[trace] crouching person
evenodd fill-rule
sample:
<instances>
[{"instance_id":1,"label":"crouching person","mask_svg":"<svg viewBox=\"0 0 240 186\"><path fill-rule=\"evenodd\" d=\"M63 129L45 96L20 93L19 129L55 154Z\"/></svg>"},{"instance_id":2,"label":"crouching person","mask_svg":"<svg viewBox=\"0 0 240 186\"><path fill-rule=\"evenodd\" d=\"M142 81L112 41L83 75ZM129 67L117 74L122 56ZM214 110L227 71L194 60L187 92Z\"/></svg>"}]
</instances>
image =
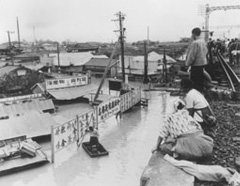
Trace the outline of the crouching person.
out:
<instances>
[{"instance_id":1,"label":"crouching person","mask_svg":"<svg viewBox=\"0 0 240 186\"><path fill-rule=\"evenodd\" d=\"M91 147L97 147L99 144L99 139L98 141L99 135L98 131L91 126L89 128L89 135L90 137L89 142Z\"/></svg>"},{"instance_id":2,"label":"crouching person","mask_svg":"<svg viewBox=\"0 0 240 186\"><path fill-rule=\"evenodd\" d=\"M190 160L194 161L195 160L200 160L203 158L209 157L212 153L213 147L213 139L210 137L205 135L199 123L190 116L188 112L185 108L185 105L183 101L179 99L175 99L169 102L168 106L171 110L164 120L164 122L160 130L158 139L156 145L152 151L152 153L158 150L164 154L168 154L178 159Z\"/></svg>"}]
</instances>

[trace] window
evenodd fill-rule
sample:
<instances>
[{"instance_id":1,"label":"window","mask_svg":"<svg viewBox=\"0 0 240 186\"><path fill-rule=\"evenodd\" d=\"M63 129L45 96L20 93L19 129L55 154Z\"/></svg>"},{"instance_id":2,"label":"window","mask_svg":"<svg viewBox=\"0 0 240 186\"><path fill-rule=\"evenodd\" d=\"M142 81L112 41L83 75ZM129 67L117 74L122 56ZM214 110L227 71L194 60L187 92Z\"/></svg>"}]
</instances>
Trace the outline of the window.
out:
<instances>
[{"instance_id":1,"label":"window","mask_svg":"<svg viewBox=\"0 0 240 186\"><path fill-rule=\"evenodd\" d=\"M27 74L27 71L24 69L20 69L22 70L17 70L17 74L18 76L22 76Z\"/></svg>"},{"instance_id":2,"label":"window","mask_svg":"<svg viewBox=\"0 0 240 186\"><path fill-rule=\"evenodd\" d=\"M64 84L65 82L65 80L59 80L59 81L60 84Z\"/></svg>"}]
</instances>

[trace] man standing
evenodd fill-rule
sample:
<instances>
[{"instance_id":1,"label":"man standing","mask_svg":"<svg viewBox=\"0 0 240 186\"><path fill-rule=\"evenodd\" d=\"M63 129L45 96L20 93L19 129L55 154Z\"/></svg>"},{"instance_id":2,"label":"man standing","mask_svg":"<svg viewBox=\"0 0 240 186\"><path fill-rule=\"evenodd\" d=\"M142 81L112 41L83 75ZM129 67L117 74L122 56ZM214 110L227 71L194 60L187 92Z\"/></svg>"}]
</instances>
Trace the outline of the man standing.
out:
<instances>
[{"instance_id":1,"label":"man standing","mask_svg":"<svg viewBox=\"0 0 240 186\"><path fill-rule=\"evenodd\" d=\"M190 77L191 79L194 83L194 88L201 92L202 94L204 87L204 68L207 64L207 60L206 56L208 52L207 46L206 42L202 39L200 37L201 33L201 29L199 28L194 28L192 31L192 38L193 40L188 49L187 56L185 64L186 66L190 66L191 67L190 72Z\"/></svg>"}]
</instances>

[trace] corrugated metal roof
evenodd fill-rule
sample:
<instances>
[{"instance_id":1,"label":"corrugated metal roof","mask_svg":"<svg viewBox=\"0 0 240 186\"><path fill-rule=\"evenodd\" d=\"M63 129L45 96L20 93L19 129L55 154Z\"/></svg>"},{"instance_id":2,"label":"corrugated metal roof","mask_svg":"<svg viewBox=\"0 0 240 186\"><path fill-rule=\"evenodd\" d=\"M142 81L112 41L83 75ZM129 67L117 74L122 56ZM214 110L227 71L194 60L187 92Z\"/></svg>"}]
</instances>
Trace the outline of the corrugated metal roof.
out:
<instances>
[{"instance_id":1,"label":"corrugated metal roof","mask_svg":"<svg viewBox=\"0 0 240 186\"><path fill-rule=\"evenodd\" d=\"M90 52L79 52L77 53L60 53L59 56L60 61L59 59L60 66L70 66L71 64L75 66L80 66L84 64L90 60L93 56ZM57 54L50 54L50 56L54 56L53 63L56 66L58 66L58 59Z\"/></svg>"},{"instance_id":2,"label":"corrugated metal roof","mask_svg":"<svg viewBox=\"0 0 240 186\"><path fill-rule=\"evenodd\" d=\"M148 61L153 61L157 62L159 60L163 61L164 54L163 56L163 54L159 54L155 52L150 52L148 55ZM176 60L167 55L166 56L167 63L176 63ZM133 59L135 61L144 61L144 56L134 56Z\"/></svg>"},{"instance_id":3,"label":"corrugated metal roof","mask_svg":"<svg viewBox=\"0 0 240 186\"><path fill-rule=\"evenodd\" d=\"M46 100L36 99L32 99L31 101L21 102L13 104L6 105L4 104L0 104L0 117L11 116L16 116L17 114L22 115L29 112L34 111L41 111L41 112L45 110L54 109L55 107L51 99Z\"/></svg>"},{"instance_id":4,"label":"corrugated metal roof","mask_svg":"<svg viewBox=\"0 0 240 186\"><path fill-rule=\"evenodd\" d=\"M107 58L91 58L90 61L89 61L83 65L90 66L99 66L106 67L108 65L109 61L109 59ZM116 59L112 59L110 65L111 66L115 64L117 60Z\"/></svg>"},{"instance_id":5,"label":"corrugated metal roof","mask_svg":"<svg viewBox=\"0 0 240 186\"><path fill-rule=\"evenodd\" d=\"M98 100L104 103L105 102L106 102L111 99L114 98L118 98L118 96L115 96L107 94L99 94L97 98L97 100ZM96 94L95 93L93 94L87 94L82 97L89 99L90 101L94 101L93 100Z\"/></svg>"},{"instance_id":6,"label":"corrugated metal roof","mask_svg":"<svg viewBox=\"0 0 240 186\"><path fill-rule=\"evenodd\" d=\"M17 117L13 117L5 120L0 120L0 140L1 140L14 137L23 135L27 135L28 138L37 137L41 136L48 135L51 133L51 126L56 124L55 120L52 117L49 113L42 113L32 112L25 115Z\"/></svg>"},{"instance_id":7,"label":"corrugated metal roof","mask_svg":"<svg viewBox=\"0 0 240 186\"><path fill-rule=\"evenodd\" d=\"M90 84L88 85L87 85L76 87L69 88L57 89L47 90L49 94L51 94L55 99L60 100L69 100L78 98L91 92L96 92L97 88L96 85Z\"/></svg>"},{"instance_id":8,"label":"corrugated metal roof","mask_svg":"<svg viewBox=\"0 0 240 186\"><path fill-rule=\"evenodd\" d=\"M95 55L95 53L93 58L109 58L105 55Z\"/></svg>"},{"instance_id":9,"label":"corrugated metal roof","mask_svg":"<svg viewBox=\"0 0 240 186\"><path fill-rule=\"evenodd\" d=\"M22 65L32 70L35 70L36 71L44 67L46 65L42 64L30 64L24 65L24 64Z\"/></svg>"},{"instance_id":10,"label":"corrugated metal roof","mask_svg":"<svg viewBox=\"0 0 240 186\"><path fill-rule=\"evenodd\" d=\"M65 123L69 121L69 119L64 117L60 115L53 115L52 117L57 124L61 124Z\"/></svg>"},{"instance_id":11,"label":"corrugated metal roof","mask_svg":"<svg viewBox=\"0 0 240 186\"><path fill-rule=\"evenodd\" d=\"M68 104L64 104L58 105L56 106L58 107L57 112L53 113L52 115L57 123L61 124L66 122L66 120L71 120L77 116L75 115L81 115L87 112L89 112L94 109L93 108L90 104L86 103L79 102L75 102L75 103Z\"/></svg>"}]
</instances>

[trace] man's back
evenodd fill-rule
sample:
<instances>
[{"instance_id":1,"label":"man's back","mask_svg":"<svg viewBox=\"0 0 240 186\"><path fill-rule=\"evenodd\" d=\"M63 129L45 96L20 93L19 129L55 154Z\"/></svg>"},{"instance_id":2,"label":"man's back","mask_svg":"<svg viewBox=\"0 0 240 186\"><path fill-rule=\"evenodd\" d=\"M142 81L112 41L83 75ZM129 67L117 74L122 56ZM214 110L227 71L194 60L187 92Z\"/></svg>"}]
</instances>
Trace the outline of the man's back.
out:
<instances>
[{"instance_id":1,"label":"man's back","mask_svg":"<svg viewBox=\"0 0 240 186\"><path fill-rule=\"evenodd\" d=\"M186 65L189 66L202 66L207 65L207 61L206 56L208 52L207 46L204 40L202 39L196 39L190 44L187 56Z\"/></svg>"}]
</instances>

